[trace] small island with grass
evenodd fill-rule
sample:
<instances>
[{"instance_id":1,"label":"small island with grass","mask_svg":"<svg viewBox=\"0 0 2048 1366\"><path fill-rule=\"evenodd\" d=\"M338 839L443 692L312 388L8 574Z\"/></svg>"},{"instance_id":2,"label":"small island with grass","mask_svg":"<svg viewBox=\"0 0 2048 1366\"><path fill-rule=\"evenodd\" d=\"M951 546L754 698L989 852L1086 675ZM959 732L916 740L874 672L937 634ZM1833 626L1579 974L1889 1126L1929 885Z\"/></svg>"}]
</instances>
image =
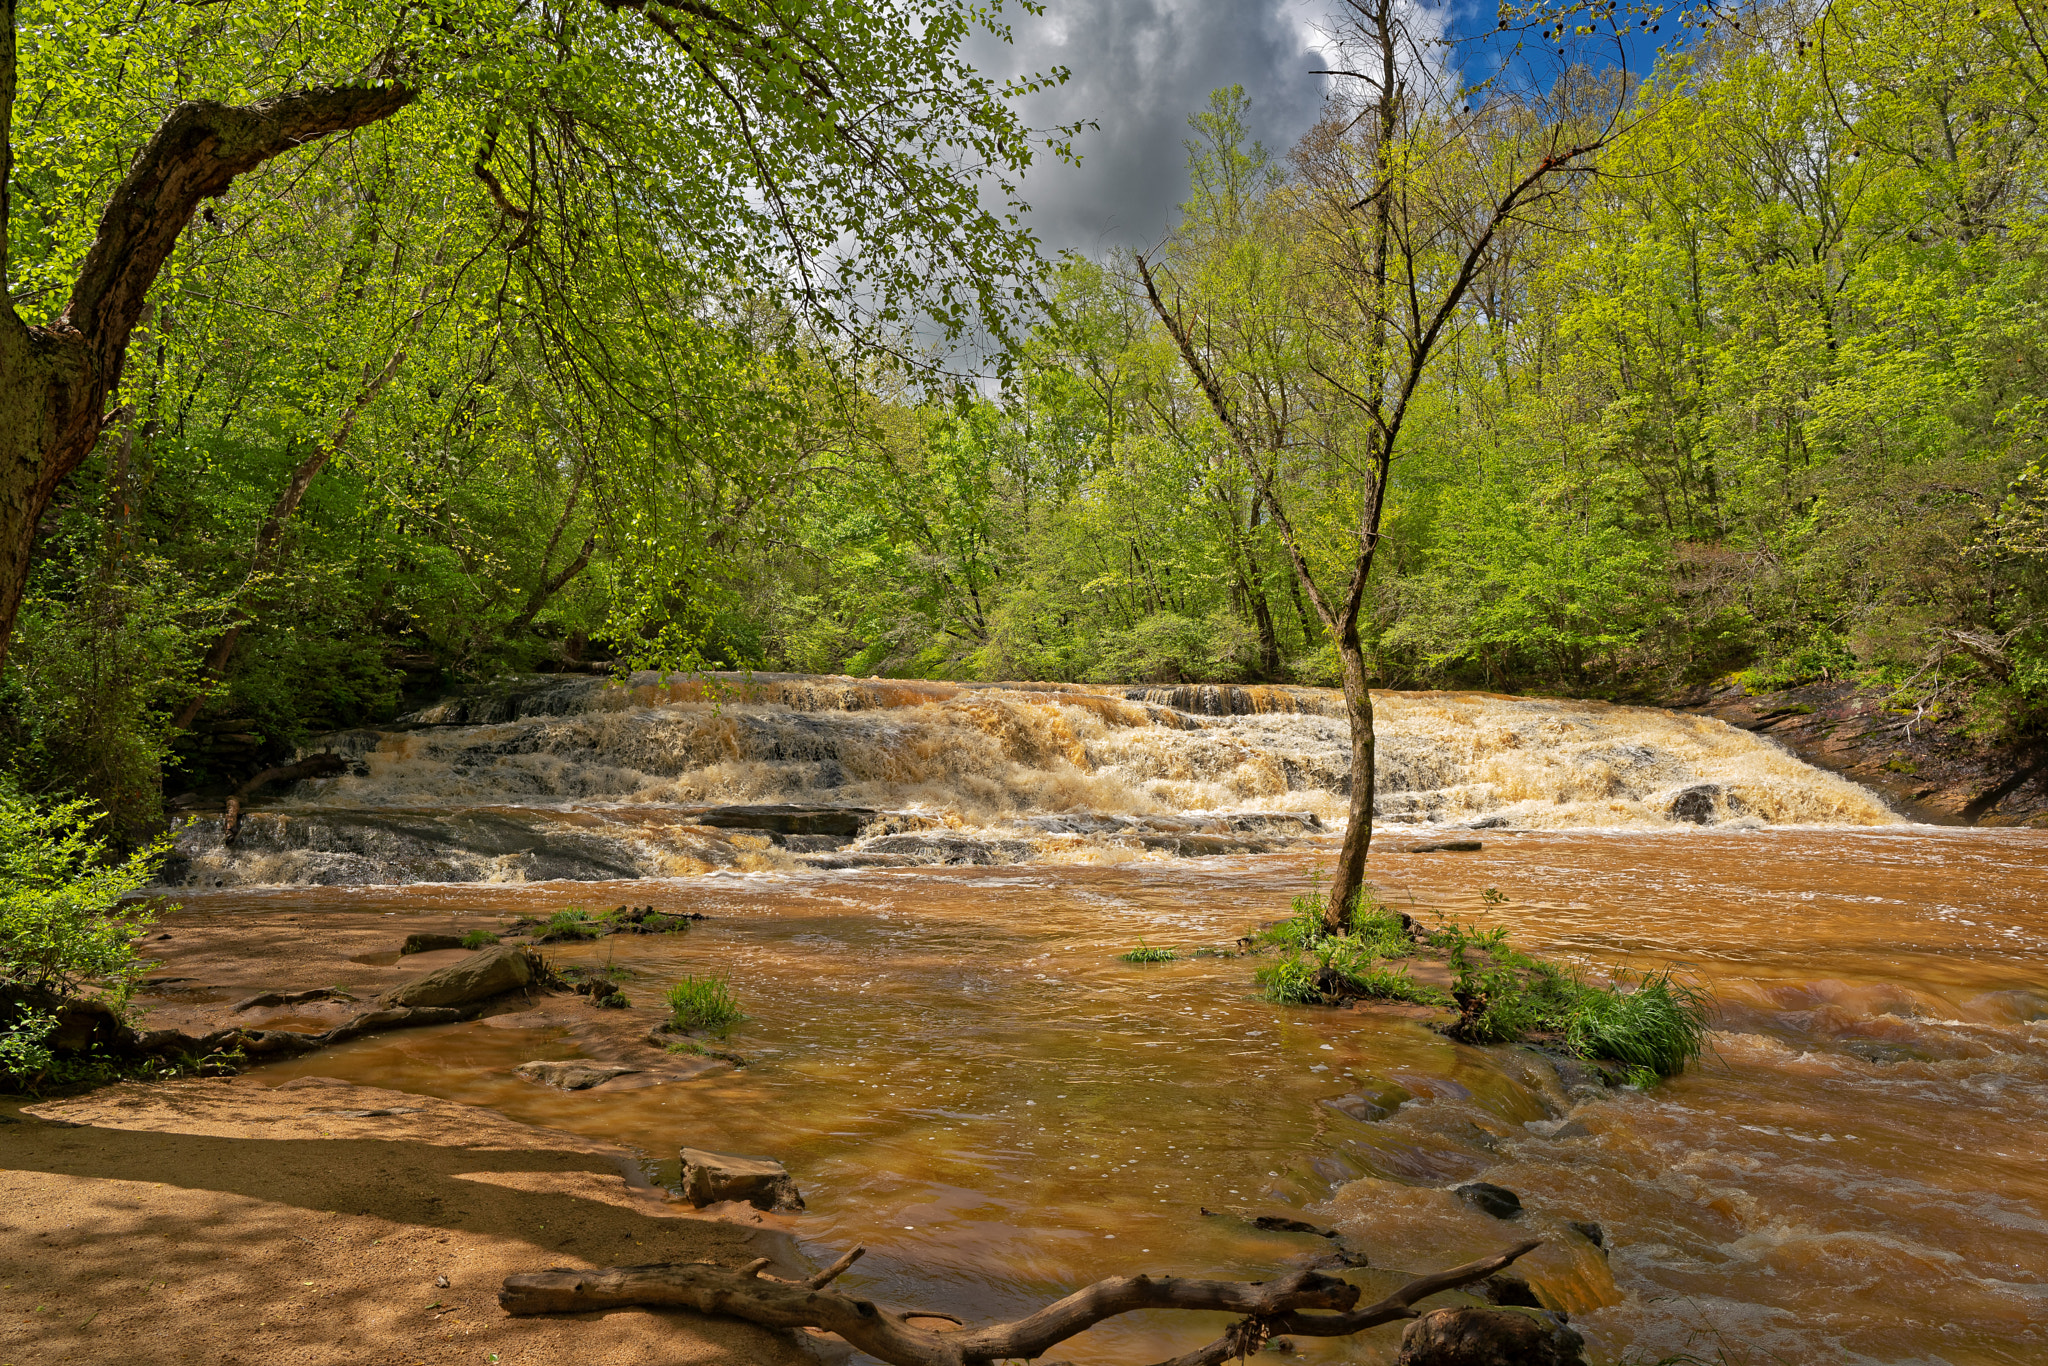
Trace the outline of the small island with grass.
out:
<instances>
[{"instance_id":1,"label":"small island with grass","mask_svg":"<svg viewBox=\"0 0 2048 1366\"><path fill-rule=\"evenodd\" d=\"M1380 901L1368 886L1335 929L1323 895L1316 890L1293 899L1291 915L1240 939L1238 953L1275 956L1252 973L1260 995L1276 1004L1339 1006L1372 1002L1433 1008L1431 1024L1454 1041L1477 1045L1525 1043L1558 1049L1585 1060L1618 1065L1627 1084L1646 1087L1683 1072L1706 1049L1711 998L1704 989L1667 969L1636 974L1617 970L1605 986L1589 981L1581 972L1529 955L1509 945L1505 928L1484 929L1441 916L1433 927ZM1129 963L1175 961L1179 952L1141 942L1118 958Z\"/></svg>"}]
</instances>

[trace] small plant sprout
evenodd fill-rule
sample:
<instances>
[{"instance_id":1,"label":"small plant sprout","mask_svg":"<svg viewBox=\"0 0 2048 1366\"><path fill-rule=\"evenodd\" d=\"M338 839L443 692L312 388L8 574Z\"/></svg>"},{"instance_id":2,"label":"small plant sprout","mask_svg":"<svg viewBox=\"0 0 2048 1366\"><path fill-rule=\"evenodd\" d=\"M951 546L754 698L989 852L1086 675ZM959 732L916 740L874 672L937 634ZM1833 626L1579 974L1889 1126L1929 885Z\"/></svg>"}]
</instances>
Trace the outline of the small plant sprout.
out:
<instances>
[{"instance_id":1,"label":"small plant sprout","mask_svg":"<svg viewBox=\"0 0 2048 1366\"><path fill-rule=\"evenodd\" d=\"M1509 898L1496 887L1489 886L1482 889L1480 893L1482 900L1489 905L1498 905L1505 904Z\"/></svg>"},{"instance_id":2,"label":"small plant sprout","mask_svg":"<svg viewBox=\"0 0 2048 1366\"><path fill-rule=\"evenodd\" d=\"M1177 952L1171 949L1148 946L1141 936L1136 947L1118 956L1121 961L1137 964L1146 964L1172 961L1176 959Z\"/></svg>"}]
</instances>

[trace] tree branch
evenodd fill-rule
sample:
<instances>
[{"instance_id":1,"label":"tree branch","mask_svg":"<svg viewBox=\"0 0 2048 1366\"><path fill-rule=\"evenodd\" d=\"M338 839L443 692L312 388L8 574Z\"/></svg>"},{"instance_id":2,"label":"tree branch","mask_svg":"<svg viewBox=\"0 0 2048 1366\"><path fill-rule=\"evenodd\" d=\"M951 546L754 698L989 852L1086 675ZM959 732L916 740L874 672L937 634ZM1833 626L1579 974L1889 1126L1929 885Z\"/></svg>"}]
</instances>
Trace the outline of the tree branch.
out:
<instances>
[{"instance_id":1,"label":"tree branch","mask_svg":"<svg viewBox=\"0 0 2048 1366\"><path fill-rule=\"evenodd\" d=\"M1541 1244L1534 1241L1464 1266L1417 1278L1374 1305L1355 1310L1358 1288L1314 1271L1294 1270L1270 1282L1240 1282L1139 1275L1101 1280L1022 1319L978 1329L939 1333L911 1327L909 1319L942 1317L923 1311L894 1312L871 1302L822 1289L861 1255L858 1247L818 1275L796 1282L761 1275L758 1262L734 1271L705 1263L644 1265L582 1270L561 1268L507 1277L498 1299L508 1314L578 1313L636 1305L685 1308L726 1315L773 1328L823 1328L891 1366L982 1366L1012 1358L1032 1359L1108 1318L1139 1310L1168 1309L1241 1314L1246 1318L1221 1340L1165 1366L1216 1366L1251 1340L1283 1331L1308 1336L1337 1336L1414 1315L1411 1305L1429 1295L1482 1280Z\"/></svg>"},{"instance_id":2,"label":"tree branch","mask_svg":"<svg viewBox=\"0 0 2048 1366\"><path fill-rule=\"evenodd\" d=\"M110 199L57 328L81 333L99 354L110 391L116 385L127 338L140 317L146 295L201 200L222 195L237 176L282 153L328 134L351 130L390 117L416 96L412 88L390 83L298 90L240 107L202 100L178 105L140 153Z\"/></svg>"}]
</instances>

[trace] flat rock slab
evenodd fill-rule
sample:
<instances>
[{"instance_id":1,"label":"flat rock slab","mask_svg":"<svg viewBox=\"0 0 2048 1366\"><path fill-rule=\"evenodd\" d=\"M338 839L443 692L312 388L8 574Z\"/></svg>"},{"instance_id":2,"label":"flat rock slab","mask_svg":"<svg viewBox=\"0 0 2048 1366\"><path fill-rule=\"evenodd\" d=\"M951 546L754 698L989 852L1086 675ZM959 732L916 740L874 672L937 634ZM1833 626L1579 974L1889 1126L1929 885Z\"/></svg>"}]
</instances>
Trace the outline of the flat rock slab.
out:
<instances>
[{"instance_id":1,"label":"flat rock slab","mask_svg":"<svg viewBox=\"0 0 2048 1366\"><path fill-rule=\"evenodd\" d=\"M687 1147L681 1149L682 1166L681 1197L699 1207L725 1201L741 1201L763 1210L804 1209L804 1202L792 1178L780 1162L723 1154Z\"/></svg>"},{"instance_id":2,"label":"flat rock slab","mask_svg":"<svg viewBox=\"0 0 2048 1366\"><path fill-rule=\"evenodd\" d=\"M582 1090L598 1086L622 1076L637 1074L641 1069L623 1065L572 1060L568 1061L530 1061L515 1068L515 1074L524 1080L565 1090Z\"/></svg>"},{"instance_id":3,"label":"flat rock slab","mask_svg":"<svg viewBox=\"0 0 2048 1366\"><path fill-rule=\"evenodd\" d=\"M1418 843L1405 846L1402 852L1413 853L1456 852L1475 852L1483 850L1483 842L1478 840L1464 839L1453 839Z\"/></svg>"}]
</instances>

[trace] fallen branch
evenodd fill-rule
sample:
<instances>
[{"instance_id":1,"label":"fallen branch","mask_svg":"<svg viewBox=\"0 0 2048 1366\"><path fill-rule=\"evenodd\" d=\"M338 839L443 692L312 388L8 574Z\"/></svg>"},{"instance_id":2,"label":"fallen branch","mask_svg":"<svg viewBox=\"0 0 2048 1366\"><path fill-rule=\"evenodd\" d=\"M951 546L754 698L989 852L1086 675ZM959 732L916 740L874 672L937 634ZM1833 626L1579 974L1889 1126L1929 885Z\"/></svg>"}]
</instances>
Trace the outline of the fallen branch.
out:
<instances>
[{"instance_id":1,"label":"fallen branch","mask_svg":"<svg viewBox=\"0 0 2048 1366\"><path fill-rule=\"evenodd\" d=\"M581 1270L557 1268L507 1277L498 1299L511 1316L585 1312L636 1305L681 1308L734 1317L771 1328L823 1328L891 1366L985 1366L1010 1358L1031 1359L1108 1318L1137 1310L1164 1309L1233 1313L1245 1316L1221 1340L1163 1366L1215 1366L1276 1334L1339 1336L1415 1315L1411 1305L1429 1295L1482 1280L1541 1244L1533 1241L1463 1266L1417 1278L1373 1305L1357 1310L1358 1287L1315 1271L1297 1270L1270 1282L1241 1282L1141 1275L1100 1280L1020 1320L969 1330L934 1332L911 1326L910 1320L946 1317L922 1311L892 1311L869 1301L823 1289L865 1251L857 1246L824 1271L799 1282L761 1275L761 1260L735 1271L705 1263L666 1263Z\"/></svg>"}]
</instances>

